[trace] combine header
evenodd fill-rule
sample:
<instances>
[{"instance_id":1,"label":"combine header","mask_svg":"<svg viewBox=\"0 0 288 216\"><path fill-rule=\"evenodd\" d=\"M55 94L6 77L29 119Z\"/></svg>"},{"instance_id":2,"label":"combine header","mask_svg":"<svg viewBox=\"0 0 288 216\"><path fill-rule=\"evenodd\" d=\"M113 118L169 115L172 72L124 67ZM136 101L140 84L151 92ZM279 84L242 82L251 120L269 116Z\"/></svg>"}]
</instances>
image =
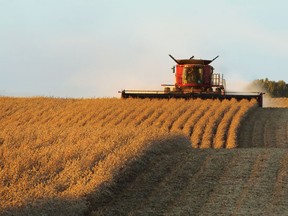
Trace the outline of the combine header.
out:
<instances>
[{"instance_id":1,"label":"combine header","mask_svg":"<svg viewBox=\"0 0 288 216\"><path fill-rule=\"evenodd\" d=\"M249 100L256 99L260 107L264 106L263 105L263 93L255 92L248 92L244 93L236 92L225 92L226 84L225 80L221 74L214 73L214 68L209 64L219 57L218 56L211 60L194 59L194 56L188 59L175 59L172 55L168 55L177 63L172 69L175 74L176 81L174 85L170 84L162 84L165 90L161 91L147 90L149 91L141 90L123 90L119 92L122 98L153 98L168 99L173 98L196 99L198 98L203 99L217 99L222 100L227 99L229 100L233 98L237 100L247 99Z\"/></svg>"}]
</instances>

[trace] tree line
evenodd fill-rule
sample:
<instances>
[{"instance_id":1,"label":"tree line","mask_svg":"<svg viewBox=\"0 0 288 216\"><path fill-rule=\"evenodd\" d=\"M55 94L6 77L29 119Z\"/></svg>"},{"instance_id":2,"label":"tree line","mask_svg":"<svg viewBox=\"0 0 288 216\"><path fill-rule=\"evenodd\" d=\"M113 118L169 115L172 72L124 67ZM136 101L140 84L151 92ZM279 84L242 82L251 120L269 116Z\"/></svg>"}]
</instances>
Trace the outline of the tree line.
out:
<instances>
[{"instance_id":1,"label":"tree line","mask_svg":"<svg viewBox=\"0 0 288 216\"><path fill-rule=\"evenodd\" d=\"M257 90L258 91L263 91L268 94L272 97L288 97L288 85L285 81L281 80L277 81L272 81L267 78L263 79L257 79L252 82L251 85L252 88Z\"/></svg>"}]
</instances>

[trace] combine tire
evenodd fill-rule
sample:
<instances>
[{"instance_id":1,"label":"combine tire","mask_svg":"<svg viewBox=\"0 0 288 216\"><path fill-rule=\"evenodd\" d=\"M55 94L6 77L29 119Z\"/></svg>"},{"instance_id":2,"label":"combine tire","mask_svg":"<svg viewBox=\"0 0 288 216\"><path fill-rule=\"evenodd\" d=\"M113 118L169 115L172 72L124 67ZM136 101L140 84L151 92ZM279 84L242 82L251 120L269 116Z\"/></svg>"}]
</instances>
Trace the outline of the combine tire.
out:
<instances>
[{"instance_id":1,"label":"combine tire","mask_svg":"<svg viewBox=\"0 0 288 216\"><path fill-rule=\"evenodd\" d=\"M170 88L169 87L165 87L164 89L164 93L170 93Z\"/></svg>"}]
</instances>

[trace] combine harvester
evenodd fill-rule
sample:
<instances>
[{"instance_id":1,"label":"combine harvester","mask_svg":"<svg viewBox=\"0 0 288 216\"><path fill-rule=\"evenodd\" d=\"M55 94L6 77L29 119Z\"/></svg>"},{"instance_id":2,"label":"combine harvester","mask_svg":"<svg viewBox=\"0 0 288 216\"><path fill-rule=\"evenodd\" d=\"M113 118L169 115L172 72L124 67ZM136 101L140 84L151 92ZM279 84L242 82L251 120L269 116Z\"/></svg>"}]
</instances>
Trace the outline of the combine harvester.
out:
<instances>
[{"instance_id":1,"label":"combine harvester","mask_svg":"<svg viewBox=\"0 0 288 216\"><path fill-rule=\"evenodd\" d=\"M264 106L263 105L263 93L259 92L225 92L226 84L225 80L221 74L214 73L214 68L209 64L219 57L218 56L211 60L194 59L194 56L188 59L175 59L172 55L168 55L176 62L176 66L172 68L175 75L176 81L174 85L170 84L162 84L164 91L144 90L125 90L119 91L122 98L152 98L168 99L173 98L196 99L198 98L203 99L217 99L221 100L234 98L239 101L243 99L251 100L256 99L260 107Z\"/></svg>"}]
</instances>

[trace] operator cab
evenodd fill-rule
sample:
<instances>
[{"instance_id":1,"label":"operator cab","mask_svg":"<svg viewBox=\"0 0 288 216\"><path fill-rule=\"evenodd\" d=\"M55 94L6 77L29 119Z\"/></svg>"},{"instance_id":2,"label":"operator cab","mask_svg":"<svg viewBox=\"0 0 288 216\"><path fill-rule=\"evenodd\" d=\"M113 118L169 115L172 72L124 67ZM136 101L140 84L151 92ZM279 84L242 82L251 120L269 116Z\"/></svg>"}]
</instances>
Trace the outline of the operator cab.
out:
<instances>
[{"instance_id":1,"label":"operator cab","mask_svg":"<svg viewBox=\"0 0 288 216\"><path fill-rule=\"evenodd\" d=\"M176 65L175 76L176 80L175 81L175 86L178 88L186 89L190 88L196 90L196 89L200 89L207 88L211 86L211 81L213 73L213 67L209 65L193 64L185 64L183 65Z\"/></svg>"},{"instance_id":2,"label":"operator cab","mask_svg":"<svg viewBox=\"0 0 288 216\"><path fill-rule=\"evenodd\" d=\"M198 65L192 66L186 65L183 70L182 81L183 84L202 84L203 82L203 67L201 65L197 66Z\"/></svg>"},{"instance_id":3,"label":"operator cab","mask_svg":"<svg viewBox=\"0 0 288 216\"><path fill-rule=\"evenodd\" d=\"M218 56L211 60L193 59L193 56L189 59L179 59L175 60L173 56L169 55L173 60L177 63L175 67L172 68L175 75L175 90L183 92L210 92L215 91L220 92L225 89L225 80L219 76L221 74L213 74L214 68L209 64L217 58Z\"/></svg>"}]
</instances>

